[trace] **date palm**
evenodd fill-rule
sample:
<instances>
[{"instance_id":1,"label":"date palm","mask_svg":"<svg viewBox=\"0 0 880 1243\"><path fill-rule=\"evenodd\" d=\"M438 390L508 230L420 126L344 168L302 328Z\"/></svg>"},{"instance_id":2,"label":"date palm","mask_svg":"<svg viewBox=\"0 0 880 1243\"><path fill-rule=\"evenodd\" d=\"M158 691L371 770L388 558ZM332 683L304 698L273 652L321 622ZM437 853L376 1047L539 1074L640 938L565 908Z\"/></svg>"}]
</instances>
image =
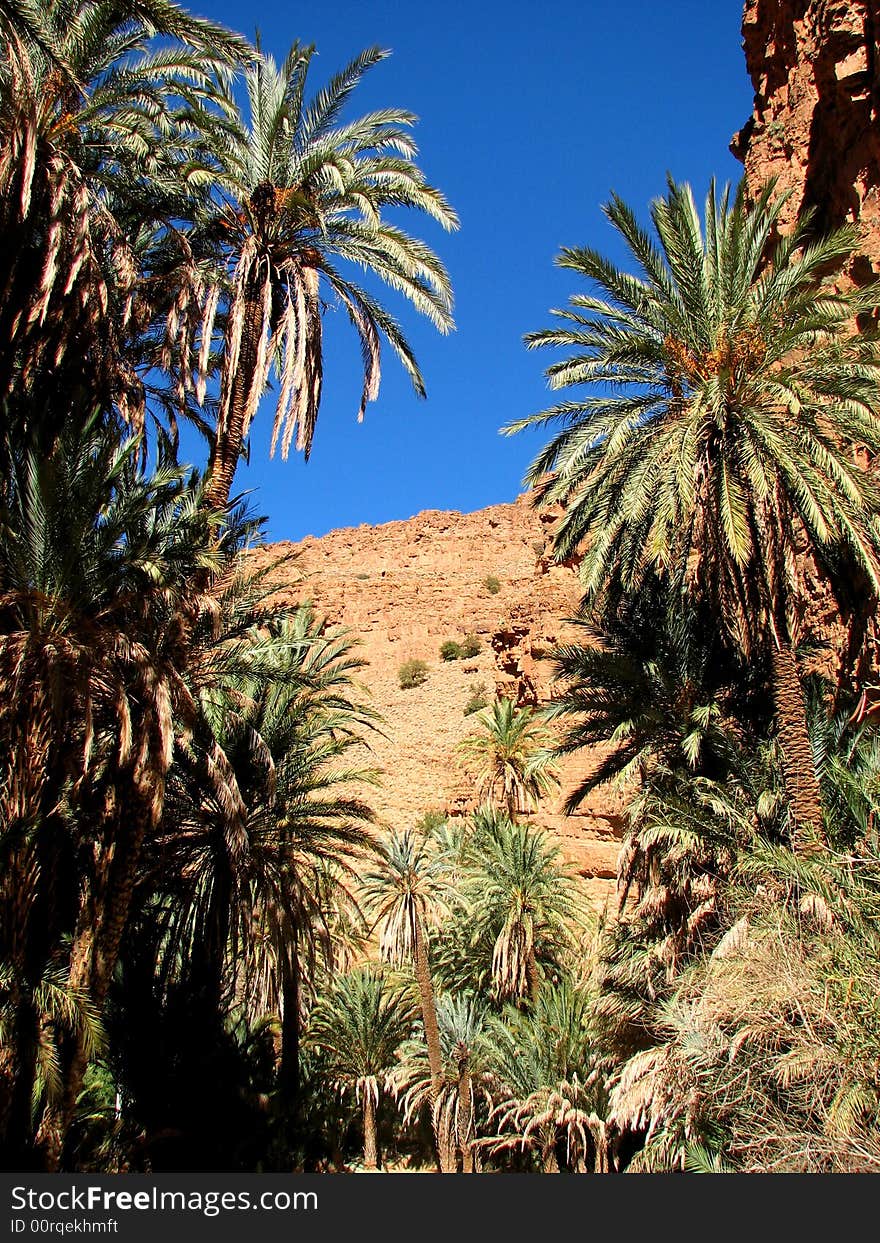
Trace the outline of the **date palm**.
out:
<instances>
[{"instance_id":1,"label":"date palm","mask_svg":"<svg viewBox=\"0 0 880 1243\"><path fill-rule=\"evenodd\" d=\"M573 878L547 834L521 822L500 818L485 821L486 828L473 843L470 861L461 886L466 911L465 922L474 946L491 944L491 978L493 991L498 999L520 1002L538 997L542 963L557 967L572 944L572 929L581 913Z\"/></svg>"},{"instance_id":2,"label":"date palm","mask_svg":"<svg viewBox=\"0 0 880 1243\"><path fill-rule=\"evenodd\" d=\"M40 898L36 863L29 870L17 850L10 859L14 870L6 873L0 905L4 951L0 964L0 1154L6 1168L20 1168L28 1163L34 1140L34 1116L45 1103L59 1103L64 1089L62 1050L65 1041L80 1039L90 1056L104 1044L104 1030L86 995L69 987L63 951L56 948L49 961L35 964L32 921L20 918L24 907ZM17 901L11 901L8 887L18 886Z\"/></svg>"},{"instance_id":3,"label":"date palm","mask_svg":"<svg viewBox=\"0 0 880 1243\"><path fill-rule=\"evenodd\" d=\"M835 848L858 848L859 843L876 843L880 821L880 731L875 717L862 717L863 697L855 704L845 700L829 709L826 685L818 683L808 687L808 713L811 743L821 786L827 836Z\"/></svg>"},{"instance_id":4,"label":"date palm","mask_svg":"<svg viewBox=\"0 0 880 1243\"><path fill-rule=\"evenodd\" d=\"M7 831L16 831L24 851L36 840L40 899L30 911L25 942L37 945L49 938L44 959L68 937L69 987L100 1015L116 962L144 842L159 823L173 750L175 711L186 714L192 701L185 682L180 620L206 603L192 588L192 576L214 570L224 554L217 544L216 524L184 470L166 462L145 473L137 440L118 443L114 434L94 421L84 429L66 428L52 458L11 447L12 473L0 524L0 733L2 740L1 814ZM85 1045L79 1037L63 1057L64 1107L50 1128L49 1162L55 1162L85 1064Z\"/></svg>"},{"instance_id":5,"label":"date palm","mask_svg":"<svg viewBox=\"0 0 880 1243\"><path fill-rule=\"evenodd\" d=\"M495 1122L496 1135L483 1141L481 1146L496 1152L515 1147L536 1152L544 1173L560 1173L559 1150L564 1143L565 1165L579 1172L608 1170L608 1145L603 1119L607 1105L604 1077L592 1042L589 995L566 982L542 989L533 1010L525 1013L509 1008L488 1021L485 1058L494 1105L490 1120Z\"/></svg>"},{"instance_id":6,"label":"date palm","mask_svg":"<svg viewBox=\"0 0 880 1243\"><path fill-rule=\"evenodd\" d=\"M381 1092L394 1065L398 1050L410 1032L415 1018L415 1010L406 988L392 983L386 973L366 965L336 978L315 1005L309 1020L308 1043L320 1056L322 1066L343 1092L353 1092L362 1109L365 1169L376 1170L379 1165L376 1118Z\"/></svg>"},{"instance_id":7,"label":"date palm","mask_svg":"<svg viewBox=\"0 0 880 1243\"><path fill-rule=\"evenodd\" d=\"M182 980L220 1015L238 1004L254 1022L269 1014L279 1017L281 1029L279 1072L282 1088L296 1095L303 967L313 968L320 948L332 963L331 926L337 906L355 908L353 867L369 843L370 808L350 791L354 783L370 782L373 774L347 764L347 754L373 716L353 698L351 675L360 666L350 636L328 630L307 605L287 617L275 615L264 573L251 576L244 569L243 579L220 598L221 620L194 632L191 678L203 720L172 770L164 818L148 858L142 885L158 908L165 933L160 973L165 982Z\"/></svg>"},{"instance_id":8,"label":"date palm","mask_svg":"<svg viewBox=\"0 0 880 1243\"><path fill-rule=\"evenodd\" d=\"M344 307L360 341L365 375L358 419L379 392L382 336L400 360L420 396L425 388L413 352L396 321L370 291L357 284L344 269L356 264L398 292L444 333L451 328L451 289L443 265L429 247L387 219L387 209L408 208L426 214L448 230L457 226L455 213L419 170L410 130L416 118L401 109L382 109L345 122L341 115L365 73L388 54L377 48L367 49L308 101L306 84L313 49L295 44L281 67L262 52L245 72L246 110L239 109L230 93L226 103L235 120L213 130L218 190L223 200L216 232L222 237L230 281L223 355L219 413L210 464L209 501L222 507L227 502L244 440L275 363L279 384L272 441L285 458L292 443L309 456L321 397L323 362L322 296ZM213 316L222 292L218 285L207 297L202 360L208 359Z\"/></svg>"},{"instance_id":9,"label":"date palm","mask_svg":"<svg viewBox=\"0 0 880 1243\"><path fill-rule=\"evenodd\" d=\"M609 781L651 783L673 780L684 772L719 778L729 770L738 746L747 737L749 718L755 716L755 685L760 679L744 668L718 640L707 608L695 608L688 598L666 590L656 580L620 606L615 615L594 621L581 618L577 623L585 642L572 642L553 651L557 689L546 713L549 720L558 720L566 726L558 744L558 755L572 755L602 747L602 755L566 799L567 814L574 812L591 791Z\"/></svg>"},{"instance_id":10,"label":"date palm","mask_svg":"<svg viewBox=\"0 0 880 1243\"><path fill-rule=\"evenodd\" d=\"M582 575L587 598L594 599L610 584L635 595L650 574L660 574L710 604L728 641L748 660L771 659L777 724L784 757L788 792L801 830L820 824L818 786L809 747L796 653L809 600L808 559L834 588L861 574L872 599L880 586L879 494L876 479L856 463L853 444L880 451L877 391L880 365L876 334L855 332L854 318L878 303L876 287L837 290L826 277L848 261L858 242L851 227L813 241L808 218L773 246L783 198L774 199L772 182L749 205L743 182L733 203L710 187L702 223L690 187L670 182L667 194L652 205L653 237L639 225L632 211L616 196L605 209L640 271L634 276L587 247L564 249L558 264L592 281L598 292L574 295L556 327L529 335L530 348L562 348L570 353L547 370L552 388L582 390L560 404L508 427L561 426L528 471L541 501L562 503L566 512L554 539L558 558L583 549Z\"/></svg>"},{"instance_id":11,"label":"date palm","mask_svg":"<svg viewBox=\"0 0 880 1243\"><path fill-rule=\"evenodd\" d=\"M363 874L361 886L365 911L380 932L380 951L384 959L396 965L412 964L418 987L432 1087L432 1102L436 1110L443 1083L443 1065L435 997L428 948L428 929L447 910L448 898L445 861L427 837L420 838L411 830L391 833L380 845L377 862ZM445 1172L455 1172L446 1168L445 1153L440 1145L441 1168Z\"/></svg>"},{"instance_id":12,"label":"date palm","mask_svg":"<svg viewBox=\"0 0 880 1243\"><path fill-rule=\"evenodd\" d=\"M459 749L466 765L476 777L481 795L504 806L511 817L535 807L539 798L548 795L557 787L556 766L551 751L553 739L546 727L529 705L519 706L510 698L498 697L491 708L479 712L474 719L479 729L460 742Z\"/></svg>"},{"instance_id":13,"label":"date palm","mask_svg":"<svg viewBox=\"0 0 880 1243\"><path fill-rule=\"evenodd\" d=\"M389 1086L402 1105L405 1124L411 1122L428 1106L433 1112L435 1130L447 1150L446 1164L454 1168L460 1155L462 1173L475 1173L475 1155L474 1145L480 1117L485 1117L490 1100L487 1092L484 1051L486 1020L486 1011L475 994L454 995L446 992L438 1001L437 1010L443 1065L443 1083L436 1104L432 1103L432 1078L424 1041L410 1038L400 1048L398 1062L387 1078Z\"/></svg>"},{"instance_id":14,"label":"date palm","mask_svg":"<svg viewBox=\"0 0 880 1243\"><path fill-rule=\"evenodd\" d=\"M8 53L0 61L0 225L4 238L0 267L0 399L28 399L23 409L14 403L7 412L33 438L35 422L50 421L49 443L64 415L52 416L59 398L114 404L120 416L137 426L143 422L147 372L160 363L162 332L149 359L141 357L132 342L164 316L168 336L175 339L192 325L192 273L182 283L167 270L152 269L149 250L176 251L182 268L193 266L186 225L207 193L207 156L200 148L198 117L221 111L224 103L212 84L212 74L225 72L246 49L245 42L214 23L191 17L170 0L140 0L130 5L101 4L96 0L47 0L38 4L12 0L3 10L3 25L9 32Z\"/></svg>"}]
</instances>

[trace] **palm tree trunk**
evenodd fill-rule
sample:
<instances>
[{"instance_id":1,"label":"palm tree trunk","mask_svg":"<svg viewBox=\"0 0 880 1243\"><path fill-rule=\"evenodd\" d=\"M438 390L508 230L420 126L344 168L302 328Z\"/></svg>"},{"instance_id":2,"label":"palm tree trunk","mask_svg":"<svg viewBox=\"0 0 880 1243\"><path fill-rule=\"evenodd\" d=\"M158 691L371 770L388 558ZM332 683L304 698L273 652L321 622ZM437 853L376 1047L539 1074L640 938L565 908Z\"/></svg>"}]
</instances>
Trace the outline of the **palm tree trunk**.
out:
<instances>
[{"instance_id":1,"label":"palm tree trunk","mask_svg":"<svg viewBox=\"0 0 880 1243\"><path fill-rule=\"evenodd\" d=\"M378 1170L378 1152L375 1102L369 1085L365 1085L363 1092L364 1163L365 1168L371 1170Z\"/></svg>"},{"instance_id":2,"label":"palm tree trunk","mask_svg":"<svg viewBox=\"0 0 880 1243\"><path fill-rule=\"evenodd\" d=\"M437 1138L438 1159L441 1173L457 1173L457 1158L458 1148L454 1129L449 1110L444 1109L440 1113L436 1126Z\"/></svg>"},{"instance_id":3,"label":"palm tree trunk","mask_svg":"<svg viewBox=\"0 0 880 1243\"><path fill-rule=\"evenodd\" d=\"M154 772L150 779L143 773L131 786L131 792L125 806L118 809L112 826L104 836L104 844L97 864L94 891L82 904L73 943L68 981L71 989L87 995L97 1013L102 1011L118 958L121 941L127 923L144 840L148 829L156 826L164 795L164 774ZM79 1034L71 1041L65 1061L62 1093L59 1101L46 1106L37 1134L37 1144L48 1172L58 1170L68 1130L73 1119L88 1060L83 1035Z\"/></svg>"},{"instance_id":4,"label":"palm tree trunk","mask_svg":"<svg viewBox=\"0 0 880 1243\"><path fill-rule=\"evenodd\" d=\"M443 1080L442 1055L435 1002L424 934L421 918L415 920L415 976L418 984L431 1078L432 1100L432 1113L435 1112L442 1088ZM455 1172L453 1167L450 1171L446 1145L441 1143L437 1145L442 1173Z\"/></svg>"},{"instance_id":5,"label":"palm tree trunk","mask_svg":"<svg viewBox=\"0 0 880 1243\"><path fill-rule=\"evenodd\" d=\"M415 924L415 973L420 993L420 997L432 1086L432 1096L435 1104L441 1092L443 1080L442 1055L433 989L423 928L419 918Z\"/></svg>"},{"instance_id":6,"label":"palm tree trunk","mask_svg":"<svg viewBox=\"0 0 880 1243\"><path fill-rule=\"evenodd\" d=\"M817 832L821 827L821 795L808 732L804 698L793 649L790 644L783 641L773 652L773 695L786 789L790 800L795 823L793 847L797 851L799 836L812 830Z\"/></svg>"},{"instance_id":7,"label":"palm tree trunk","mask_svg":"<svg viewBox=\"0 0 880 1243\"><path fill-rule=\"evenodd\" d=\"M263 326L263 314L259 265L255 264L243 291L244 304L239 355L235 374L229 381L224 375L224 387L229 384L230 396L226 409L221 408L207 472L206 503L212 508L223 509L227 506L241 453L247 405L257 367L260 337Z\"/></svg>"},{"instance_id":8,"label":"palm tree trunk","mask_svg":"<svg viewBox=\"0 0 880 1243\"><path fill-rule=\"evenodd\" d=\"M465 1057L460 1060L459 1067L458 1096L459 1100L459 1128L458 1141L462 1159L462 1173L474 1173L473 1151L470 1138L473 1119L472 1100L472 1087L469 1066L469 1059Z\"/></svg>"},{"instance_id":9,"label":"palm tree trunk","mask_svg":"<svg viewBox=\"0 0 880 1243\"><path fill-rule=\"evenodd\" d=\"M0 1072L4 1082L3 1105L0 1115L0 1152L4 1169L22 1168L32 1159L33 1125L32 1099L37 1070L38 1019L31 1005L21 1000L14 1004L12 1030L7 1037L7 1041L0 1049Z\"/></svg>"},{"instance_id":10,"label":"palm tree trunk","mask_svg":"<svg viewBox=\"0 0 880 1243\"><path fill-rule=\"evenodd\" d=\"M526 974L529 998L533 1006L537 1001L540 991L541 976L538 967L536 955L533 946L528 952L526 966Z\"/></svg>"}]
</instances>

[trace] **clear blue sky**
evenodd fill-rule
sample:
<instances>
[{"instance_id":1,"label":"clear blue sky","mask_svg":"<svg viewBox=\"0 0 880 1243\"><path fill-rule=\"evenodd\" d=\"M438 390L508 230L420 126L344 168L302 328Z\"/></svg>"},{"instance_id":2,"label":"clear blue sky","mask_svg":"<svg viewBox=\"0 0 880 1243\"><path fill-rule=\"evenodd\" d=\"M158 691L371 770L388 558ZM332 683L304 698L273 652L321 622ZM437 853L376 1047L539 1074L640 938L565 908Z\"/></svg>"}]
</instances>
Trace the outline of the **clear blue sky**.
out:
<instances>
[{"instance_id":1,"label":"clear blue sky","mask_svg":"<svg viewBox=\"0 0 880 1243\"><path fill-rule=\"evenodd\" d=\"M297 37L319 49L312 70L315 88L365 46L377 43L394 54L370 72L353 100L353 113L391 104L417 112L421 166L459 211L462 229L451 235L414 216L409 220L440 253L454 280L457 331L442 338L391 291L386 299L405 324L426 376L428 400L417 400L392 354L386 351L381 394L359 427L355 420L360 394L359 351L343 311L326 314L325 387L312 457L268 460L272 397L265 399L251 434L251 466L240 466L235 489L254 488L256 509L269 516L269 537L294 540L338 527L406 518L426 508L470 510L513 499L543 438L538 433L503 439L499 426L551 403L542 371L550 356L526 353L521 335L547 325L549 308L561 305L576 287L572 276L552 266L560 245L592 245L622 259L600 207L614 189L642 213L664 187L667 170L703 195L709 178L737 181L742 169L729 153L727 143L751 112L751 90L740 45L741 0L573 0L569 3L502 0L408 0L344 0L298 6L275 0L191 0L190 7L252 36L258 20L265 49L280 57Z\"/></svg>"}]
</instances>

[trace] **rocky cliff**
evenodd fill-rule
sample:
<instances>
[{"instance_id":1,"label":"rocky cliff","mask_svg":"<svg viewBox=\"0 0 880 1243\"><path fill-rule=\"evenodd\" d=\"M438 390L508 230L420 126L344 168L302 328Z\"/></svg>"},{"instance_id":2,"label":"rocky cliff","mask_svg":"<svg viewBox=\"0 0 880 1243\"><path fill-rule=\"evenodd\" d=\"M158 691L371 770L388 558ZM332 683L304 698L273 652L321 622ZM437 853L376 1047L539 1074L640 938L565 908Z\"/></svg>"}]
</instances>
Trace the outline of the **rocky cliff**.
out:
<instances>
[{"instance_id":1,"label":"rocky cliff","mask_svg":"<svg viewBox=\"0 0 880 1243\"><path fill-rule=\"evenodd\" d=\"M860 227L863 255L850 273L860 285L880 274L880 30L880 0L746 0L742 29L746 63L755 91L753 115L732 142L732 151L743 161L749 185L754 190L772 175L778 179L779 188L792 191L784 222L790 223L803 206L813 207L822 232L850 221Z\"/></svg>"},{"instance_id":2,"label":"rocky cliff","mask_svg":"<svg viewBox=\"0 0 880 1243\"><path fill-rule=\"evenodd\" d=\"M285 583L281 595L286 602L311 600L332 625L344 625L359 638L365 666L360 676L383 720L382 731L371 738L371 761L383 771L382 787L369 796L383 823L405 828L431 808L464 815L474 804L474 789L456 754L457 743L475 728L474 716L465 716L465 705L482 682L489 697L498 692L528 703L544 702L551 692L550 650L572 633L565 621L576 609L579 596L576 571L549 563L546 553L552 517L537 513L523 496L515 502L471 513L427 511L409 520L333 531L325 537L273 546L269 553L294 552L301 581ZM557 835L564 853L586 879L597 900L607 896L615 871L621 823L619 797L603 790L576 816L565 818L559 808L565 793L592 758L580 757L564 768L561 793L541 805L534 820ZM438 653L442 642L476 635L481 649L474 658L444 662ZM401 664L421 659L430 667L426 682L403 690L397 677Z\"/></svg>"}]
</instances>

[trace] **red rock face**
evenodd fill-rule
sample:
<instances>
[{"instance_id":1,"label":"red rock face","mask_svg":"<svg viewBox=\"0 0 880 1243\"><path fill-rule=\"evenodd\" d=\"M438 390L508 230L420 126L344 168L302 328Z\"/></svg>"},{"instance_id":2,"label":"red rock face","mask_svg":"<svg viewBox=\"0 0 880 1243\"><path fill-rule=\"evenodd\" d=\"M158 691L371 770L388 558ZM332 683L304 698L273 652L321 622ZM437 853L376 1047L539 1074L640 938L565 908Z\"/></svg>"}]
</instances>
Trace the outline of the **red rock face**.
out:
<instances>
[{"instance_id":1,"label":"red rock face","mask_svg":"<svg viewBox=\"0 0 880 1243\"><path fill-rule=\"evenodd\" d=\"M778 190L791 192L782 217L783 230L790 227L803 207L814 209L817 232L827 232L848 223L859 228L861 253L850 266L849 275L858 286L880 277L880 0L746 0L742 28L746 65L755 90L753 114L731 145L732 152L743 161L749 189L754 195L769 177L776 177ZM814 635L841 653L846 647L846 627L842 627L839 612L825 585L816 582L810 622ZM876 670L879 652L872 624L870 663ZM835 661L817 663L831 676L837 672Z\"/></svg>"},{"instance_id":2,"label":"red rock face","mask_svg":"<svg viewBox=\"0 0 880 1243\"><path fill-rule=\"evenodd\" d=\"M525 703L541 703L552 694L551 649L574 635L565 620L577 610L580 592L574 569L550 564L545 553L553 516L535 511L525 496L512 503L470 513L427 511L407 521L337 530L320 539L309 538L296 545L276 545L256 555L265 557L293 551L302 582L287 569L278 595L285 604L310 600L331 625L345 626L357 636L366 666L359 675L384 721L363 760L382 769L381 788L363 792L385 825L406 828L430 808L463 815L475 804L475 790L456 753L457 743L476 727L473 716L465 716L464 707L480 682L491 699L497 692ZM610 894L619 846L621 799L615 792L599 791L576 817L561 814L563 798L598 756L581 756L567 764L559 796L545 800L533 819L556 835L564 853L585 878L598 901ZM476 657L446 662L439 655L444 640L461 640L475 634L481 647ZM400 666L412 658L427 662L428 680L420 686L402 690L397 677Z\"/></svg>"},{"instance_id":3,"label":"red rock face","mask_svg":"<svg viewBox=\"0 0 880 1243\"><path fill-rule=\"evenodd\" d=\"M755 89L754 113L730 147L744 163L748 184L753 192L769 177L776 176L780 190L792 190L784 221L789 225L803 206L815 208L818 228L823 232L847 222L857 224L862 235L864 258L856 262L851 273L857 283L866 283L880 271L880 0L746 0L742 27L746 64Z\"/></svg>"}]
</instances>

